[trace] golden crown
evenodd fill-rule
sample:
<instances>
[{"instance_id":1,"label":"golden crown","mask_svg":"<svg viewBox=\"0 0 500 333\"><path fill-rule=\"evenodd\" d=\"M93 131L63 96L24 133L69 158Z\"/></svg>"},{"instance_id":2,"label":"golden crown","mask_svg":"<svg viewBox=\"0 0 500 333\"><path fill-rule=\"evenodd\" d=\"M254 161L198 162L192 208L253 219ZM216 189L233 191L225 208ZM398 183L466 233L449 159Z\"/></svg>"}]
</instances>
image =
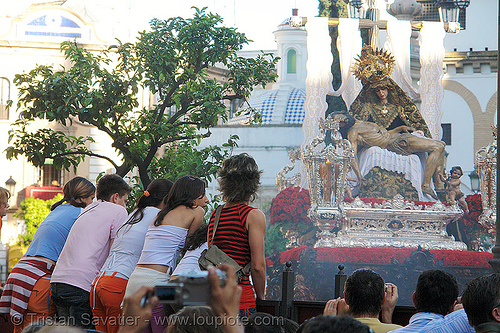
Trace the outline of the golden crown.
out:
<instances>
[{"instance_id":1,"label":"golden crown","mask_svg":"<svg viewBox=\"0 0 500 333\"><path fill-rule=\"evenodd\" d=\"M386 77L388 77L393 73L395 58L388 52L377 48L374 50L370 45L364 45L360 56L355 61L353 68L354 76L364 84L369 83L373 83L381 80Z\"/></svg>"}]
</instances>

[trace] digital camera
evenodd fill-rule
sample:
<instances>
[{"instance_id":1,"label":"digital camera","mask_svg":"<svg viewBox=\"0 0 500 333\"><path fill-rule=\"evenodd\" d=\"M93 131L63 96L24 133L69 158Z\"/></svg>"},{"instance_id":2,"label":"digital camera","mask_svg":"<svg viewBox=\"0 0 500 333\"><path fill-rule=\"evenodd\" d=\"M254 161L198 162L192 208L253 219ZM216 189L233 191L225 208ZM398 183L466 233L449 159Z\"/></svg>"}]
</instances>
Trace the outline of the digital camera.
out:
<instances>
[{"instance_id":1,"label":"digital camera","mask_svg":"<svg viewBox=\"0 0 500 333\"><path fill-rule=\"evenodd\" d=\"M156 285L153 292L147 294L142 298L141 303L142 307L146 306L149 298L155 295L159 298L160 303L184 305L207 305L210 303L211 295L211 289L208 280L208 271L201 271L197 272L193 271L192 272L182 273L172 282L161 285ZM221 287L225 286L226 280L226 273L217 269L217 274L218 274Z\"/></svg>"}]
</instances>

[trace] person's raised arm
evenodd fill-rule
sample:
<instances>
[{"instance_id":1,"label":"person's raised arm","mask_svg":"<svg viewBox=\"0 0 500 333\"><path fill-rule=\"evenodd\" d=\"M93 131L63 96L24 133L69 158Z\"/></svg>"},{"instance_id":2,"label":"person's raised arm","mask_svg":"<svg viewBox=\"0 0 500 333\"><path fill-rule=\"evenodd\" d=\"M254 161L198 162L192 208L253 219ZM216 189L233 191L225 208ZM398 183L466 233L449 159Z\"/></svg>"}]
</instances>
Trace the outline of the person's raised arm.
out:
<instances>
[{"instance_id":1,"label":"person's raised arm","mask_svg":"<svg viewBox=\"0 0 500 333\"><path fill-rule=\"evenodd\" d=\"M218 275L215 268L212 267L208 269L209 274L208 278L211 289L211 307L215 315L222 319L222 331L226 333L239 333L244 332L243 326L238 317L239 315L239 306L242 289L236 281L235 270L233 266L222 264L218 268L226 273L226 282L224 287L221 287Z\"/></svg>"},{"instance_id":2,"label":"person's raised arm","mask_svg":"<svg viewBox=\"0 0 500 333\"><path fill-rule=\"evenodd\" d=\"M118 333L138 333L143 331L148 324L151 317L153 309L156 307L159 301L157 296L151 296L146 304L142 307L141 300L148 293L152 293L154 288L143 286L135 293L123 300L123 312Z\"/></svg>"},{"instance_id":3,"label":"person's raised arm","mask_svg":"<svg viewBox=\"0 0 500 333\"><path fill-rule=\"evenodd\" d=\"M265 216L259 209L253 209L249 214L247 218L247 225L250 249L251 253L251 273L253 285L258 299L264 299L265 297L266 274L264 237L266 228L266 221Z\"/></svg>"},{"instance_id":4,"label":"person's raised arm","mask_svg":"<svg viewBox=\"0 0 500 333\"><path fill-rule=\"evenodd\" d=\"M398 298L398 290L396 285L391 283L386 283L385 285L386 289L381 311L382 313L381 317L383 323L392 323L392 317Z\"/></svg>"}]
</instances>

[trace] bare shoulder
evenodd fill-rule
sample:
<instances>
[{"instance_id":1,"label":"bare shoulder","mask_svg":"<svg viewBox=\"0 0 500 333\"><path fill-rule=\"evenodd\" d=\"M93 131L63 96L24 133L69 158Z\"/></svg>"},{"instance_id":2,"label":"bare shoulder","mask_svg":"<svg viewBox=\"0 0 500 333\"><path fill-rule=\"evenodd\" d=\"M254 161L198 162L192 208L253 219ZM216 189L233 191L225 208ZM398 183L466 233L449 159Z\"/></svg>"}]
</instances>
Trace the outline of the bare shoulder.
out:
<instances>
[{"instance_id":1,"label":"bare shoulder","mask_svg":"<svg viewBox=\"0 0 500 333\"><path fill-rule=\"evenodd\" d=\"M168 225L172 225L184 227L189 224L194 220L203 220L204 215L204 211L202 207L195 207L191 208L181 205L167 213L163 219L161 224Z\"/></svg>"},{"instance_id":2,"label":"bare shoulder","mask_svg":"<svg viewBox=\"0 0 500 333\"><path fill-rule=\"evenodd\" d=\"M193 211L193 215L194 213L195 217L199 217L203 218L205 214L205 210L200 206L198 206L192 209Z\"/></svg>"},{"instance_id":3,"label":"bare shoulder","mask_svg":"<svg viewBox=\"0 0 500 333\"><path fill-rule=\"evenodd\" d=\"M252 209L249 213L247 219L247 225L252 224L252 225L255 224L262 226L262 224L265 228L266 223L266 219L265 215L261 210L257 209Z\"/></svg>"}]
</instances>

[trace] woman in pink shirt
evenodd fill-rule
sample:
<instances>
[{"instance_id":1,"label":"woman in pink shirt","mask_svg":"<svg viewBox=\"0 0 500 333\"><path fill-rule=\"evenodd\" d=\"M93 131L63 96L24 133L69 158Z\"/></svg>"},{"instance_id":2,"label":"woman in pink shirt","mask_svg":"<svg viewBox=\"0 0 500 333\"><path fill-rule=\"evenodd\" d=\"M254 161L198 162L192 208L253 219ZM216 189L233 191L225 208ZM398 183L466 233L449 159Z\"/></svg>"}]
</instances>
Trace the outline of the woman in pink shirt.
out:
<instances>
[{"instance_id":1,"label":"woman in pink shirt","mask_svg":"<svg viewBox=\"0 0 500 333\"><path fill-rule=\"evenodd\" d=\"M152 181L137 202L137 207L129 216L126 222L119 229L111 247L109 255L99 274L95 279L91 287L91 305L96 329L103 332L116 333L119 328L119 320L122 312L121 305L129 276L133 271L141 254L147 229L163 206L163 200L168 194L173 184L169 179L157 179Z\"/></svg>"}]
</instances>

